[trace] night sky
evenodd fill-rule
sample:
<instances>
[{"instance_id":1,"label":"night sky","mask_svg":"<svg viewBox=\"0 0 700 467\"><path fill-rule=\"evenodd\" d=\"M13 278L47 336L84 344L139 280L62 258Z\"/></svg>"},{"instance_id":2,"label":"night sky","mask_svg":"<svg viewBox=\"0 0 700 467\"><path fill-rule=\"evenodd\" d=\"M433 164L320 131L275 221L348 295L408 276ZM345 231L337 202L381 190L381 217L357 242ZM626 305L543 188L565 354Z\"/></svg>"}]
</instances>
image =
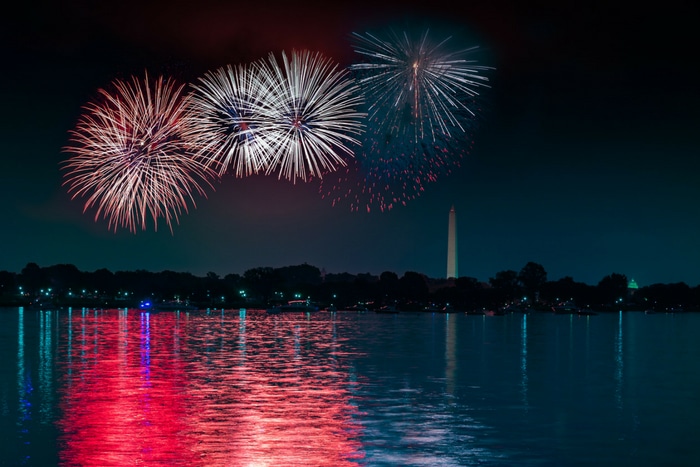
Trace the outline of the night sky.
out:
<instances>
[{"instance_id":1,"label":"night sky","mask_svg":"<svg viewBox=\"0 0 700 467\"><path fill-rule=\"evenodd\" d=\"M128 1L113 2L70 1L20 4L2 19L0 155L0 270L19 272L29 261L40 265L73 264L83 271L164 270L223 275L262 266L279 267L307 263L331 273L421 272L434 279L446 276L448 210L454 205L457 213L459 275L486 281L501 270L520 270L529 260L543 265L551 281L565 276L593 285L611 273L624 274L642 286L658 283L700 284L700 192L698 59L691 2L655 5L612 2L508 1L458 2L438 0L417 3L372 1L336 2ZM389 211L351 212L319 197L317 184L279 180L275 176L225 177L170 230L161 222L157 231L109 230L105 220L94 221L94 211L83 212L83 200L70 200L59 165L70 155L62 151L85 105L116 78L162 74L188 84L214 68L256 60L292 48L323 52L346 67L356 59L349 38L351 33L404 27L430 27L431 31L456 31L466 45L479 45L478 62L495 68L488 73L490 88L482 90L482 105L471 151L458 170L426 186L421 197Z\"/></svg>"}]
</instances>

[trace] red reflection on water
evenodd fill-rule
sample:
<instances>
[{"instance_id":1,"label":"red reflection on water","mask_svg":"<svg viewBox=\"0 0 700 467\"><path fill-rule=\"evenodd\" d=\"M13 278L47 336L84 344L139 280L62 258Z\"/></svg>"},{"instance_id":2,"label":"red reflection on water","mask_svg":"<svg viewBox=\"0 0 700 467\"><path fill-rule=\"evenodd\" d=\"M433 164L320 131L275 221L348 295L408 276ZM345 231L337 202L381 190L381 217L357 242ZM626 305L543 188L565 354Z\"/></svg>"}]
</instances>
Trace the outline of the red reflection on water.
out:
<instances>
[{"instance_id":1,"label":"red reflection on water","mask_svg":"<svg viewBox=\"0 0 700 467\"><path fill-rule=\"evenodd\" d=\"M195 441L181 435L186 429L187 400L182 396L187 384L187 376L177 353L169 350L169 358L155 358L151 349L172 346L172 337L180 332L171 320L159 320L156 333L147 313L126 314L117 310L97 313L73 314L71 349L64 374L68 374L61 406L64 414L61 424L64 431L61 457L67 465L96 466L132 465L139 463L150 465L172 465L172 459L180 459L180 464L196 465L199 461L191 447Z\"/></svg>"},{"instance_id":2,"label":"red reflection on water","mask_svg":"<svg viewBox=\"0 0 700 467\"><path fill-rule=\"evenodd\" d=\"M256 466L304 465L327 466L353 465L362 457L359 428L353 417L357 410L350 402L348 374L335 359L327 323L299 323L231 316L220 319L205 315L152 314L111 310L106 312L72 315L71 332L63 338L65 355L61 358L67 378L62 388L63 430L61 459L68 465L95 466L149 465Z\"/></svg>"}]
</instances>

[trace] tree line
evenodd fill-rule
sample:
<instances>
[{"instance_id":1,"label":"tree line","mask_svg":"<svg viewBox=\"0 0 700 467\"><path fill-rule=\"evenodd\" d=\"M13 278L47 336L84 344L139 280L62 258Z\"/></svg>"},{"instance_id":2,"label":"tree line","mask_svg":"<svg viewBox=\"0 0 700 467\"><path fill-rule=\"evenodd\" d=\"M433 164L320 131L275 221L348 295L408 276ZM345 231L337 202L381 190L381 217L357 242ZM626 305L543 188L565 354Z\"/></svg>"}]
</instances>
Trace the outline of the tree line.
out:
<instances>
[{"instance_id":1,"label":"tree line","mask_svg":"<svg viewBox=\"0 0 700 467\"><path fill-rule=\"evenodd\" d=\"M597 285L588 285L567 277L552 281L548 280L545 268L538 263L528 262L519 271L509 270L499 271L485 283L469 276L450 279L434 279L417 272L407 271L400 277L395 272L385 271L378 276L367 273L355 274L345 273L331 274L307 263L277 268L259 267L247 270L242 274L228 274L222 277L211 271L204 276L172 271L152 272L143 270L110 272L107 268L91 272L81 271L74 265L64 264L42 267L35 263L29 263L18 273L0 271L0 305L15 306L49 303L55 306L118 307L137 307L142 300L163 301L176 300L204 307L261 307L298 298L309 298L323 305L336 305L339 309L362 303L377 307L389 304L405 310L418 310L446 306L462 310L492 309L514 303L546 308L565 301L600 310L700 310L700 286L691 287L684 283L658 284L632 289L625 274L613 273L602 278Z\"/></svg>"}]
</instances>

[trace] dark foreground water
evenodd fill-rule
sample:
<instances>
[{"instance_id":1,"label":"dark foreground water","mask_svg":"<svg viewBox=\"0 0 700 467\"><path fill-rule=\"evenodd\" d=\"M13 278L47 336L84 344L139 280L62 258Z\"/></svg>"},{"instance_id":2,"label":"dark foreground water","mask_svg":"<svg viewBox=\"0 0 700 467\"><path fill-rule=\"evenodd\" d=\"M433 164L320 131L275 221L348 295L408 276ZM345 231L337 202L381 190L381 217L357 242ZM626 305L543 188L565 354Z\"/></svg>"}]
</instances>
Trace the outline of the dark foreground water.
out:
<instances>
[{"instance_id":1,"label":"dark foreground water","mask_svg":"<svg viewBox=\"0 0 700 467\"><path fill-rule=\"evenodd\" d=\"M700 466L700 314L611 313L585 317L548 314L492 316L416 313L387 314L338 312L271 314L255 310L217 310L185 313L130 310L44 310L0 309L0 465L55 466L400 466L566 466L571 465Z\"/></svg>"}]
</instances>

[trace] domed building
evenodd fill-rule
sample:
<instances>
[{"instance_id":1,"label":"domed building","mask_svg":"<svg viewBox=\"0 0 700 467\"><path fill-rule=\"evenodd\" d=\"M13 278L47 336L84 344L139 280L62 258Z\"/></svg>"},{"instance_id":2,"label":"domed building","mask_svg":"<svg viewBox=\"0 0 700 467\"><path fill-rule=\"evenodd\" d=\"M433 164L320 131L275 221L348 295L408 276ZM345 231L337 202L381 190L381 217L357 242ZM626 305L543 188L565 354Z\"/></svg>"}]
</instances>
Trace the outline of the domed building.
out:
<instances>
[{"instance_id":1,"label":"domed building","mask_svg":"<svg viewBox=\"0 0 700 467\"><path fill-rule=\"evenodd\" d=\"M633 278L628 281L628 288L627 286L628 292L628 296L631 297L636 293L639 288L639 287L635 280Z\"/></svg>"}]
</instances>

